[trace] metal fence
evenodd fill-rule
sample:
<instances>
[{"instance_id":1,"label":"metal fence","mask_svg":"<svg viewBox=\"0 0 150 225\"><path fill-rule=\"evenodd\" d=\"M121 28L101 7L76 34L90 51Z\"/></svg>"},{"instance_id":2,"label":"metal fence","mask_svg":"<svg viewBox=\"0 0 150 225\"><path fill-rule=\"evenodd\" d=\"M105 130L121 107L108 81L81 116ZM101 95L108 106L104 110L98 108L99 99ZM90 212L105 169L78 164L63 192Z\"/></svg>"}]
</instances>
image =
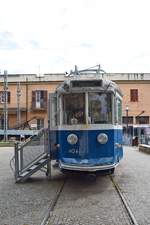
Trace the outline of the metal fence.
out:
<instances>
[{"instance_id":1,"label":"metal fence","mask_svg":"<svg viewBox=\"0 0 150 225\"><path fill-rule=\"evenodd\" d=\"M150 135L141 135L139 138L139 143L142 144L150 145Z\"/></svg>"},{"instance_id":2,"label":"metal fence","mask_svg":"<svg viewBox=\"0 0 150 225\"><path fill-rule=\"evenodd\" d=\"M15 176L17 177L23 172L26 170L37 161L48 154L48 129L42 129L38 134L37 136L32 136L27 142L23 143L16 143L15 146Z\"/></svg>"}]
</instances>

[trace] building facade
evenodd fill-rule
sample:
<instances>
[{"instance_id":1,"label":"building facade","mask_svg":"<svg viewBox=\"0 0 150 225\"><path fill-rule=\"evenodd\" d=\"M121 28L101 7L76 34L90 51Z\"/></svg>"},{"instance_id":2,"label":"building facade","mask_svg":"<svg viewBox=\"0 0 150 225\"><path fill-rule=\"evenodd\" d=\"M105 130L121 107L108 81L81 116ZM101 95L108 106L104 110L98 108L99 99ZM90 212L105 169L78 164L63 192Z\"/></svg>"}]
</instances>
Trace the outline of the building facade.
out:
<instances>
[{"instance_id":1,"label":"building facade","mask_svg":"<svg viewBox=\"0 0 150 225\"><path fill-rule=\"evenodd\" d=\"M8 103L7 102L8 120L7 124L8 126L8 130L20 129L23 130L37 130L48 126L48 93L53 92L58 84L69 78L64 74L46 74L42 75L30 74L10 74L7 79L8 81L7 95ZM147 133L150 125L150 100L149 102L150 94L150 73L107 73L105 74L94 74L90 75L101 78L104 77L111 80L115 81L120 87L123 93L123 101L122 110L123 116L124 132L136 137L138 132L146 132L141 130L147 128ZM5 75L1 74L0 79L0 129L2 134L4 127L4 76ZM137 131L136 128L140 127L141 129Z\"/></svg>"}]
</instances>

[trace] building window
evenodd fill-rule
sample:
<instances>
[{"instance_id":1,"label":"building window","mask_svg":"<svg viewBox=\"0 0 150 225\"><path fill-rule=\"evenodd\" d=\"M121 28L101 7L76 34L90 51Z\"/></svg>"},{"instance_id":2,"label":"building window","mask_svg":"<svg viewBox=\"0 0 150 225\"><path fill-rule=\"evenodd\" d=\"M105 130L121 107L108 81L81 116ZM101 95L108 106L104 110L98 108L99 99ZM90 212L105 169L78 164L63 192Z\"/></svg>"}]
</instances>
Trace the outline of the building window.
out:
<instances>
[{"instance_id":1,"label":"building window","mask_svg":"<svg viewBox=\"0 0 150 225\"><path fill-rule=\"evenodd\" d=\"M37 91L32 91L32 109L45 109L46 111L47 105L47 91L45 90L35 90Z\"/></svg>"},{"instance_id":2,"label":"building window","mask_svg":"<svg viewBox=\"0 0 150 225\"><path fill-rule=\"evenodd\" d=\"M0 118L0 129L4 129L5 125L5 121L4 116L3 114ZM10 126L9 121L9 116L8 114L7 123L7 127L9 130Z\"/></svg>"},{"instance_id":3,"label":"building window","mask_svg":"<svg viewBox=\"0 0 150 225\"><path fill-rule=\"evenodd\" d=\"M0 91L0 103L4 103L5 101L5 92L4 91ZM10 103L10 92L8 90L7 95L7 102Z\"/></svg>"},{"instance_id":4,"label":"building window","mask_svg":"<svg viewBox=\"0 0 150 225\"><path fill-rule=\"evenodd\" d=\"M133 102L137 102L138 100L138 89L131 89L130 92L130 101Z\"/></svg>"},{"instance_id":5,"label":"building window","mask_svg":"<svg viewBox=\"0 0 150 225\"><path fill-rule=\"evenodd\" d=\"M4 118L5 117L1 116L0 121L0 129L4 129Z\"/></svg>"},{"instance_id":6,"label":"building window","mask_svg":"<svg viewBox=\"0 0 150 225\"><path fill-rule=\"evenodd\" d=\"M123 124L128 124L126 123L131 124L133 124L133 117L132 116L128 116L128 119L127 117L123 117L122 120L123 120Z\"/></svg>"},{"instance_id":7,"label":"building window","mask_svg":"<svg viewBox=\"0 0 150 225\"><path fill-rule=\"evenodd\" d=\"M44 119L43 118L39 118L38 120L37 118L37 129L39 130L43 128L44 128Z\"/></svg>"},{"instance_id":8,"label":"building window","mask_svg":"<svg viewBox=\"0 0 150 225\"><path fill-rule=\"evenodd\" d=\"M149 124L149 116L137 116L136 119L136 123L139 124Z\"/></svg>"}]
</instances>

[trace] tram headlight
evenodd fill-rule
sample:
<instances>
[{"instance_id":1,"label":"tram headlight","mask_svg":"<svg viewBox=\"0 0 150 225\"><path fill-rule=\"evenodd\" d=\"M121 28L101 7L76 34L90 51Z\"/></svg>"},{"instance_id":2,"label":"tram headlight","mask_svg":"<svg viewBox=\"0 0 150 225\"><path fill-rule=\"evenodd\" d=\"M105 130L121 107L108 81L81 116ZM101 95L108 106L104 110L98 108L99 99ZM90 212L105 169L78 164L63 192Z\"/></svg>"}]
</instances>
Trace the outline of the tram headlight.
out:
<instances>
[{"instance_id":1,"label":"tram headlight","mask_svg":"<svg viewBox=\"0 0 150 225\"><path fill-rule=\"evenodd\" d=\"M97 141L101 144L106 144L108 140L108 136L104 133L100 133L102 134L98 134L97 139Z\"/></svg>"},{"instance_id":2,"label":"tram headlight","mask_svg":"<svg viewBox=\"0 0 150 225\"><path fill-rule=\"evenodd\" d=\"M78 140L78 139L77 135L73 134L69 134L67 138L67 142L72 145L76 144Z\"/></svg>"}]
</instances>

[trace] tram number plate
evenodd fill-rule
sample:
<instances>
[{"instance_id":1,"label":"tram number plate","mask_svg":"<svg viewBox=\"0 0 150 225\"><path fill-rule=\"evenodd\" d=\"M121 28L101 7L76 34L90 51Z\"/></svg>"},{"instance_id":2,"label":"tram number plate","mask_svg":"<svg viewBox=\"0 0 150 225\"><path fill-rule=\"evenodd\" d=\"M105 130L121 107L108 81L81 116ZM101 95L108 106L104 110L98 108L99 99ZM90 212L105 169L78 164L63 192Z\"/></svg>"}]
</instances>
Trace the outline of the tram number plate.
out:
<instances>
[{"instance_id":1,"label":"tram number plate","mask_svg":"<svg viewBox=\"0 0 150 225\"><path fill-rule=\"evenodd\" d=\"M71 150L70 148L68 152L72 154L78 154L79 152L79 150L75 148L72 148Z\"/></svg>"}]
</instances>

